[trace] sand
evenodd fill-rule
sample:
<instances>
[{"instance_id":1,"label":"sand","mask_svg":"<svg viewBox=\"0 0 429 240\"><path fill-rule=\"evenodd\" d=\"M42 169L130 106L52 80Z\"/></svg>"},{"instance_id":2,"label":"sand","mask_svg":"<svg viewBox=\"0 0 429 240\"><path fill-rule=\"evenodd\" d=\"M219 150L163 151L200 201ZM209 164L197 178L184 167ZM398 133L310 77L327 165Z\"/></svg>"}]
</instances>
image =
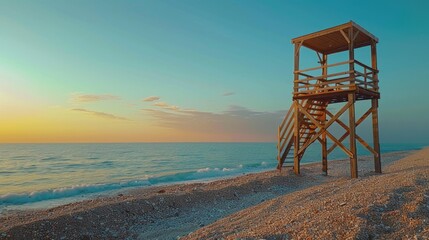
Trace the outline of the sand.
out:
<instances>
[{"instance_id":1,"label":"sand","mask_svg":"<svg viewBox=\"0 0 429 240\"><path fill-rule=\"evenodd\" d=\"M373 174L373 162L371 157L359 157L359 179L349 179L349 160L329 161L329 176L322 175L320 163L304 165L300 176L294 175L291 169L284 169L281 173L276 170L203 183L190 183L139 189L125 192L109 197L102 197L43 210L19 212L0 217L0 239L202 239L348 239L394 239L406 238L427 239L429 235L429 148L417 151L389 153L382 156L383 174Z\"/></svg>"}]
</instances>

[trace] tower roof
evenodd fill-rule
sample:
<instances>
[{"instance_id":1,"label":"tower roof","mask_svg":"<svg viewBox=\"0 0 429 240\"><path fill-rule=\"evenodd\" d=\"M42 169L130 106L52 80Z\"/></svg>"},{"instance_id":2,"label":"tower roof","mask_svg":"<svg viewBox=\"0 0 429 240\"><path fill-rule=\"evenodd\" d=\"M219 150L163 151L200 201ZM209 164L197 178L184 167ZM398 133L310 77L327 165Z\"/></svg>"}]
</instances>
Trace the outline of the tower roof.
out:
<instances>
[{"instance_id":1,"label":"tower roof","mask_svg":"<svg viewBox=\"0 0 429 240\"><path fill-rule=\"evenodd\" d=\"M330 54L348 50L348 41L349 31L352 29L355 34L358 32L354 41L354 48L364 47L370 45L372 41L378 42L378 38L351 20L350 22L326 29L316 32L305 35L292 39L293 44L302 42L302 46L309 48L323 54Z\"/></svg>"}]
</instances>

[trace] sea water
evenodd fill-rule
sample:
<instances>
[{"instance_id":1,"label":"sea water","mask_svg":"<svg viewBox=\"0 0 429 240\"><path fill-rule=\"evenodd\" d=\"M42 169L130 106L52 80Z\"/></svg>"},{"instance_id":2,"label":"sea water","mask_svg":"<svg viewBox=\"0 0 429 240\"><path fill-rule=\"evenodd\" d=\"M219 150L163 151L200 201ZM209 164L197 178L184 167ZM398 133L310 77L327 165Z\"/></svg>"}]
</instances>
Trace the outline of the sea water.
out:
<instances>
[{"instance_id":1,"label":"sea water","mask_svg":"<svg viewBox=\"0 0 429 240\"><path fill-rule=\"evenodd\" d=\"M276 143L120 143L98 144L0 144L0 212L7 210L52 206L93 196L123 189L219 178L274 169L276 164ZM404 145L391 145L382 145L382 152L418 149L423 146L414 144ZM320 148L315 147L307 150L303 162L320 161ZM338 149L329 155L330 159L346 158L343 153ZM359 147L359 153L370 154Z\"/></svg>"}]
</instances>

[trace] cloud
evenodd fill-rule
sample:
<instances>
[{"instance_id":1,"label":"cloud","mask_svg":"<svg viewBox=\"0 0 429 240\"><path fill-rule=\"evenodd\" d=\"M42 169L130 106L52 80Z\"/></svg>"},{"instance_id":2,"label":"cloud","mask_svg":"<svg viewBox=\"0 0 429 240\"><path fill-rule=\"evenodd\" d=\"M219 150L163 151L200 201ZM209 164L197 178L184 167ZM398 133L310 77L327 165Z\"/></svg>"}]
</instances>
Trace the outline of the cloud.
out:
<instances>
[{"instance_id":1,"label":"cloud","mask_svg":"<svg viewBox=\"0 0 429 240\"><path fill-rule=\"evenodd\" d=\"M169 105L167 103L163 102L157 102L153 104L153 106L162 107L166 107Z\"/></svg>"},{"instance_id":2,"label":"cloud","mask_svg":"<svg viewBox=\"0 0 429 240\"><path fill-rule=\"evenodd\" d=\"M235 92L226 92L221 95L223 96L230 96L235 94Z\"/></svg>"},{"instance_id":3,"label":"cloud","mask_svg":"<svg viewBox=\"0 0 429 240\"><path fill-rule=\"evenodd\" d=\"M156 120L156 125L162 127L169 128L192 134L198 133L213 139L220 139L223 141L276 141L276 133L278 124L282 119L286 111L264 112L254 111L241 106L232 105L227 110L218 113L193 110L183 110L179 109L173 112L156 109L142 109L142 111Z\"/></svg>"},{"instance_id":4,"label":"cloud","mask_svg":"<svg viewBox=\"0 0 429 240\"><path fill-rule=\"evenodd\" d=\"M108 94L101 95L89 94L81 94L77 95L73 95L72 100L75 102L94 102L108 100L120 100L121 98L117 96Z\"/></svg>"},{"instance_id":5,"label":"cloud","mask_svg":"<svg viewBox=\"0 0 429 240\"><path fill-rule=\"evenodd\" d=\"M169 107L165 107L165 109L174 110L175 111L179 110L179 107L175 106L167 106Z\"/></svg>"},{"instance_id":6,"label":"cloud","mask_svg":"<svg viewBox=\"0 0 429 240\"><path fill-rule=\"evenodd\" d=\"M152 105L154 106L170 110L174 110L175 111L179 110L179 107L167 104L168 103L162 102L157 102Z\"/></svg>"},{"instance_id":7,"label":"cloud","mask_svg":"<svg viewBox=\"0 0 429 240\"><path fill-rule=\"evenodd\" d=\"M113 120L129 120L129 119L122 117L114 115L109 113L93 111L85 109L80 108L76 108L74 109L70 109L73 111L85 113L96 117Z\"/></svg>"},{"instance_id":8,"label":"cloud","mask_svg":"<svg viewBox=\"0 0 429 240\"><path fill-rule=\"evenodd\" d=\"M160 100L160 97L156 96L151 96L149 97L148 97L142 100L146 102L151 102L155 101Z\"/></svg>"}]
</instances>

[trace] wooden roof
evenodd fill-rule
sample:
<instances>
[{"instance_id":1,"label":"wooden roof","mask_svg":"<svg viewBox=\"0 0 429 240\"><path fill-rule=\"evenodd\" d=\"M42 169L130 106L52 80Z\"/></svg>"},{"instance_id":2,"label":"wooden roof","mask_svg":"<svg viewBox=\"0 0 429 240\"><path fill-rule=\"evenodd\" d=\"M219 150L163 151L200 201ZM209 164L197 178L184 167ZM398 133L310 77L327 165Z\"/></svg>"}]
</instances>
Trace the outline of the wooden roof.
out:
<instances>
[{"instance_id":1,"label":"wooden roof","mask_svg":"<svg viewBox=\"0 0 429 240\"><path fill-rule=\"evenodd\" d=\"M330 54L348 50L348 42L346 38L348 35L351 28L355 34L359 30L359 33L354 42L354 48L364 47L370 45L372 41L378 42L378 38L373 35L363 28L351 20L350 22L330 28L316 32L292 39L293 44L302 42L302 46L309 48L323 54Z\"/></svg>"}]
</instances>

